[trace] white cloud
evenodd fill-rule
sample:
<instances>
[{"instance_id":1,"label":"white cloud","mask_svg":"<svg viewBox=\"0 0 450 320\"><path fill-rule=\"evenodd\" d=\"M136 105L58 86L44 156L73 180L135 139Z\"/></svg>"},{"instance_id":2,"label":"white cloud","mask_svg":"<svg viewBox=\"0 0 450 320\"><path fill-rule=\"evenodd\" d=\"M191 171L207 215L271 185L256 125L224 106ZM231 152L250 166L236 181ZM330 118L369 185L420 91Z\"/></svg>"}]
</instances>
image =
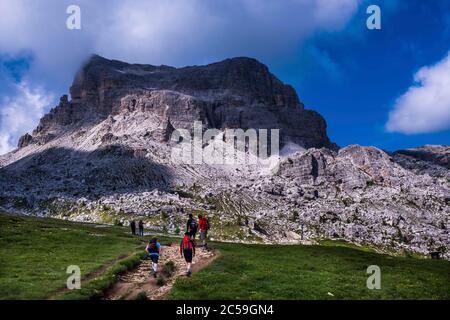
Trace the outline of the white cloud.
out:
<instances>
[{"instance_id":1,"label":"white cloud","mask_svg":"<svg viewBox=\"0 0 450 320\"><path fill-rule=\"evenodd\" d=\"M37 63L54 72L58 70L79 64L87 55L95 52L113 58L155 64L168 64L179 65L196 64L232 56L249 55L268 60L282 58L282 54L297 47L300 41L318 31L333 31L342 28L358 8L361 0L238 0L234 1L212 0L102 0L98 1L84 0L77 1L82 13L82 30L67 30L65 25L67 5L72 4L73 0L0 0L0 51L13 52L30 48L36 55Z\"/></svg>"},{"instance_id":2,"label":"white cloud","mask_svg":"<svg viewBox=\"0 0 450 320\"><path fill-rule=\"evenodd\" d=\"M30 88L27 83L23 83L16 85L17 92L13 98L6 97L0 103L0 154L3 154L14 149L20 136L27 132L31 131L36 125L40 118L41 118L53 99L52 95L47 93L40 88Z\"/></svg>"},{"instance_id":3,"label":"white cloud","mask_svg":"<svg viewBox=\"0 0 450 320\"><path fill-rule=\"evenodd\" d=\"M396 101L393 111L389 115L389 119L386 125L387 132L398 132L407 134L430 133L450 129L450 51L446 58L434 65L421 68L414 76L415 84L409 88L407 92Z\"/></svg>"},{"instance_id":4,"label":"white cloud","mask_svg":"<svg viewBox=\"0 0 450 320\"><path fill-rule=\"evenodd\" d=\"M163 1L128 0L119 2L110 12L113 23L105 24L96 29L102 30L95 36L94 45L97 52L120 59L159 64L185 65L203 63L234 56L252 56L267 61L278 59L291 50L295 50L300 42L317 31L330 31L342 28L356 10L360 0L290 0L283 1L275 0L206 1L202 0L180 1Z\"/></svg>"}]
</instances>

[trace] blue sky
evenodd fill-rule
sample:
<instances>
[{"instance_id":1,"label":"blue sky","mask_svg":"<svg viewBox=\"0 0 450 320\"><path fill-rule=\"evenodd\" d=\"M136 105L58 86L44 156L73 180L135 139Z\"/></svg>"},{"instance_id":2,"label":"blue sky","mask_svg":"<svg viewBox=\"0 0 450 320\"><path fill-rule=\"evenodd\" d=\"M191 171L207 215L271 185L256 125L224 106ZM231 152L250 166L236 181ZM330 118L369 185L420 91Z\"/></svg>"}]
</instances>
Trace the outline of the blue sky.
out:
<instances>
[{"instance_id":1,"label":"blue sky","mask_svg":"<svg viewBox=\"0 0 450 320\"><path fill-rule=\"evenodd\" d=\"M330 137L342 146L350 144L373 145L389 150L418 146L426 144L450 144L450 126L440 132L413 134L387 133L385 127L389 112L395 104L395 100L411 86L414 73L422 67L438 62L446 56L450 47L450 2L435 0L427 1L409 0L398 2L387 7L380 3L382 11L382 31L372 31L365 28L365 6L361 7L343 31L330 34L319 34L309 40L300 48L298 57L289 64L277 66L275 72L284 80L294 85L301 98L307 106L320 112L328 121ZM319 59L326 59L325 63Z\"/></svg>"},{"instance_id":2,"label":"blue sky","mask_svg":"<svg viewBox=\"0 0 450 320\"><path fill-rule=\"evenodd\" d=\"M384 1L348 0L288 0L284 1L228 0L209 1L199 0L181 1L143 0L77 1L82 11L82 30L70 30L65 29L66 7L74 1L58 0L42 0L39 4L30 0L1 0L0 5L0 154L12 150L19 136L35 127L40 117L55 105L61 95L67 93L74 73L85 58L94 52L107 57L133 62L179 66L208 63L234 56L250 56L260 59L283 81L293 85L307 108L319 111L327 119L329 137L341 146L352 144L372 145L388 150L394 150L428 144L450 144L450 2L439 0L388 0ZM366 26L366 9L370 3L380 5L382 12L382 30L368 30Z\"/></svg>"}]
</instances>

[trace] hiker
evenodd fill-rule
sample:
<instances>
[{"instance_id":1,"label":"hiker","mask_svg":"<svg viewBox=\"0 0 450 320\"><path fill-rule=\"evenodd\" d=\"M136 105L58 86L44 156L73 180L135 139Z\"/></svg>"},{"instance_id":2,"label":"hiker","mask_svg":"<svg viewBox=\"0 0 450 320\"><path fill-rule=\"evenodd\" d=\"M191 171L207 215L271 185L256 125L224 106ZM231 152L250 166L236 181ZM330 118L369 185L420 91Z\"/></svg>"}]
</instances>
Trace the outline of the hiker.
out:
<instances>
[{"instance_id":1,"label":"hiker","mask_svg":"<svg viewBox=\"0 0 450 320\"><path fill-rule=\"evenodd\" d=\"M195 244L191 237L191 234L188 232L186 232L183 239L180 244L180 252L181 256L185 259L187 266L187 270L186 274L188 277L191 276L192 272L191 268L192 266L192 260L195 255Z\"/></svg>"},{"instance_id":2,"label":"hiker","mask_svg":"<svg viewBox=\"0 0 450 320\"><path fill-rule=\"evenodd\" d=\"M138 224L139 230L139 236L144 236L144 224L142 220L140 220Z\"/></svg>"},{"instance_id":3,"label":"hiker","mask_svg":"<svg viewBox=\"0 0 450 320\"><path fill-rule=\"evenodd\" d=\"M156 277L157 270L158 268L158 264L160 253L160 249L161 245L160 244L157 240L157 238L152 238L149 242L146 248L147 255L148 255L151 260L152 271L151 272L153 275L155 279Z\"/></svg>"},{"instance_id":4,"label":"hiker","mask_svg":"<svg viewBox=\"0 0 450 320\"><path fill-rule=\"evenodd\" d=\"M189 218L187 222L187 232L191 237L194 241L195 240L196 232L197 234L198 225L195 219L194 219L192 214L189 214Z\"/></svg>"},{"instance_id":5,"label":"hiker","mask_svg":"<svg viewBox=\"0 0 450 320\"><path fill-rule=\"evenodd\" d=\"M200 239L204 248L207 249L207 235L208 231L210 228L209 222L207 218L202 216L203 215L199 215L199 219L198 223L200 231Z\"/></svg>"},{"instance_id":6,"label":"hiker","mask_svg":"<svg viewBox=\"0 0 450 320\"><path fill-rule=\"evenodd\" d=\"M130 223L131 231L132 235L136 235L136 223L133 219Z\"/></svg>"}]
</instances>

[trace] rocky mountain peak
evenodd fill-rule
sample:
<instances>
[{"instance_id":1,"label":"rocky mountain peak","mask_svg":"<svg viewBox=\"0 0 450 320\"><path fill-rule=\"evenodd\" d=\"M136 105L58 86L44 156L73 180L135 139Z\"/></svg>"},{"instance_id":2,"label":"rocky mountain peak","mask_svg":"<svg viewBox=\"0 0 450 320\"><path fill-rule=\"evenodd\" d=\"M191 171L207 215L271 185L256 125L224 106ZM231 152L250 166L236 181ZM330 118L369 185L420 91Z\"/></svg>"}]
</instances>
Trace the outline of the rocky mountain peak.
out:
<instances>
[{"instance_id":1,"label":"rocky mountain peak","mask_svg":"<svg viewBox=\"0 0 450 320\"><path fill-rule=\"evenodd\" d=\"M70 90L71 100L63 96L58 106L41 119L39 126L33 133L32 141L43 144L66 131L68 126L101 122L109 116L114 116L125 111L146 113L150 116L156 116L159 122L169 122L166 127L175 128L192 129L194 121L202 121L206 128L281 129L282 143L292 142L307 148L314 147L335 147L327 137L325 121L317 112L306 110L292 87L284 84L271 73L265 65L252 58L239 57L203 66L191 66L179 68L138 64L131 64L94 55L77 72ZM163 131L159 136L168 136Z\"/></svg>"}]
</instances>

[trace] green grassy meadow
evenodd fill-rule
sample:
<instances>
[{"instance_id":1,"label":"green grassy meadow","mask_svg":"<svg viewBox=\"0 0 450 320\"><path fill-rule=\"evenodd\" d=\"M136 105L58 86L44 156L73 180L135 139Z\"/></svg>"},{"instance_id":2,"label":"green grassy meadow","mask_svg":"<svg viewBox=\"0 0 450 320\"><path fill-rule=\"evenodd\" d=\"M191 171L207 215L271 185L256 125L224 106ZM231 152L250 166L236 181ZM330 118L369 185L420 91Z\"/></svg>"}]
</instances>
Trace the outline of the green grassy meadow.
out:
<instances>
[{"instance_id":1,"label":"green grassy meadow","mask_svg":"<svg viewBox=\"0 0 450 320\"><path fill-rule=\"evenodd\" d=\"M379 254L368 248L361 248L341 242L325 241L323 245L309 246L249 245L226 243L212 243L213 247L219 251L219 256L214 262L191 278L178 278L171 293L170 299L374 299L450 299L450 262L412 257L397 257ZM135 266L142 258L144 239L130 236L127 228L109 227L56 220L0 214L0 300L15 299L98 299L120 274ZM68 276L65 269L70 265L80 265L83 280L82 290L68 291L64 290ZM381 269L381 290L370 290L366 288L367 272L368 265L378 265ZM162 244L176 241L165 237Z\"/></svg>"},{"instance_id":2,"label":"green grassy meadow","mask_svg":"<svg viewBox=\"0 0 450 320\"><path fill-rule=\"evenodd\" d=\"M239 299L286 299L290 300L307 299L450 299L450 262L434 260L381 255L365 248L355 249L351 244L347 247L338 242L337 245L328 244L324 246L297 246L214 244L214 247L220 250L221 255L209 266L189 279L178 279L171 293L171 299L224 299L228 300ZM370 275L366 273L368 265L378 265L381 269L381 290L368 290L366 283L367 279Z\"/></svg>"},{"instance_id":3,"label":"green grassy meadow","mask_svg":"<svg viewBox=\"0 0 450 320\"><path fill-rule=\"evenodd\" d=\"M66 282L69 275L66 270L69 265L76 265L80 267L82 277L86 276L102 267L109 266L117 268L116 261L130 256L131 261L133 256L144 249L140 239L129 236L124 228L108 227L69 222L62 220L15 216L0 214L0 299L45 299L50 297L66 286ZM73 298L82 298L83 292L71 292Z\"/></svg>"}]
</instances>

